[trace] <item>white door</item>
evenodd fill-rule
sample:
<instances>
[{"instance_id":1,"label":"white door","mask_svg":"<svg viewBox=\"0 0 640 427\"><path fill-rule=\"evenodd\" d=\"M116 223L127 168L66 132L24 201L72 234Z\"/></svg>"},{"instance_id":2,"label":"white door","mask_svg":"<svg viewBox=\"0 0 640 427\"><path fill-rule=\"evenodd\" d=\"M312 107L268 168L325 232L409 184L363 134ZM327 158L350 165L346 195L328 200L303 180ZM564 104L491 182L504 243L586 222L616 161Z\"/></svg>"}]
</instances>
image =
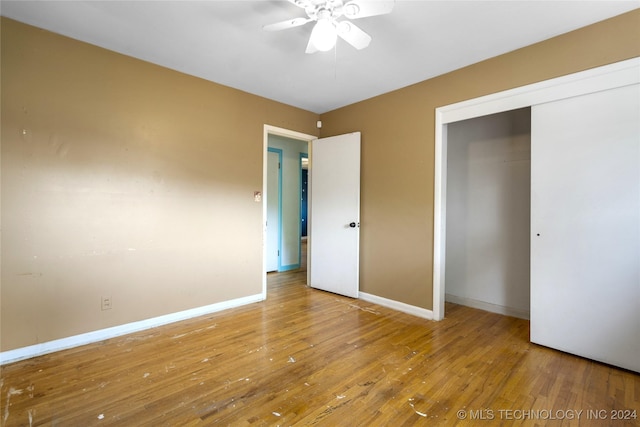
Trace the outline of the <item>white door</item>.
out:
<instances>
[{"instance_id":1,"label":"white door","mask_svg":"<svg viewBox=\"0 0 640 427\"><path fill-rule=\"evenodd\" d=\"M640 85L631 85L539 105L532 107L531 318L531 341L540 344L614 365L640 372Z\"/></svg>"},{"instance_id":2,"label":"white door","mask_svg":"<svg viewBox=\"0 0 640 427\"><path fill-rule=\"evenodd\" d=\"M311 144L309 178L309 224L310 230L308 243L310 256L309 269L309 286L316 288L351 297L357 298L359 286L359 232L360 210L360 132L315 140Z\"/></svg>"},{"instance_id":3,"label":"white door","mask_svg":"<svg viewBox=\"0 0 640 427\"><path fill-rule=\"evenodd\" d=\"M268 150L267 167L267 186L266 203L267 207L266 268L266 272L277 271L279 268L280 232L280 182L281 178L280 173L280 165L281 161L279 152Z\"/></svg>"}]
</instances>

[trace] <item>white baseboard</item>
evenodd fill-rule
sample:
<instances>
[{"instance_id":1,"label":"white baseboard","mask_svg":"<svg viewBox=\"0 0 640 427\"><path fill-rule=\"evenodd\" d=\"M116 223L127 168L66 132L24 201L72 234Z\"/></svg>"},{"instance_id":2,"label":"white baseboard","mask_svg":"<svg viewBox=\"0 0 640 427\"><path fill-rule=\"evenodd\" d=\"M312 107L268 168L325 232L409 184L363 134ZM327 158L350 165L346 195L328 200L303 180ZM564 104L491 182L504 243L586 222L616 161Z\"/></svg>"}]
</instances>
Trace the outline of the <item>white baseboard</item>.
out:
<instances>
[{"instance_id":1,"label":"white baseboard","mask_svg":"<svg viewBox=\"0 0 640 427\"><path fill-rule=\"evenodd\" d=\"M402 312L423 318L430 320L434 319L432 310L430 310L393 300L362 292L359 292L359 298L363 300Z\"/></svg>"},{"instance_id":2,"label":"white baseboard","mask_svg":"<svg viewBox=\"0 0 640 427\"><path fill-rule=\"evenodd\" d=\"M89 344L116 337L200 316L265 300L263 293L253 295L169 314L126 324L86 333L20 348L0 353L0 366L6 364L54 352Z\"/></svg>"},{"instance_id":3,"label":"white baseboard","mask_svg":"<svg viewBox=\"0 0 640 427\"><path fill-rule=\"evenodd\" d=\"M495 304L477 300L471 298L461 297L450 294L445 294L445 301L461 305L479 309L507 316L515 317L530 320L530 311L526 310L503 306Z\"/></svg>"}]
</instances>

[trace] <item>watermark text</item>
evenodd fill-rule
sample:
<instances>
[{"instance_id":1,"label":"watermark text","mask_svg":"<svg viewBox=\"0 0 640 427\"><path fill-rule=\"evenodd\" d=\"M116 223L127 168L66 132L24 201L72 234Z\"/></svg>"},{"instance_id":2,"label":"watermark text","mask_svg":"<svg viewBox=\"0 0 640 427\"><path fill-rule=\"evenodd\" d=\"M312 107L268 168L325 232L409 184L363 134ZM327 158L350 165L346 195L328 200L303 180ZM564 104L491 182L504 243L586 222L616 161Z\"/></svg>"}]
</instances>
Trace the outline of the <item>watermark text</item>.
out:
<instances>
[{"instance_id":1,"label":"watermark text","mask_svg":"<svg viewBox=\"0 0 640 427\"><path fill-rule=\"evenodd\" d=\"M482 408L480 409L461 409L457 411L457 415L458 419L466 419L478 421L487 420L590 420L638 420L638 411L634 409L609 410L601 409L498 409Z\"/></svg>"}]
</instances>

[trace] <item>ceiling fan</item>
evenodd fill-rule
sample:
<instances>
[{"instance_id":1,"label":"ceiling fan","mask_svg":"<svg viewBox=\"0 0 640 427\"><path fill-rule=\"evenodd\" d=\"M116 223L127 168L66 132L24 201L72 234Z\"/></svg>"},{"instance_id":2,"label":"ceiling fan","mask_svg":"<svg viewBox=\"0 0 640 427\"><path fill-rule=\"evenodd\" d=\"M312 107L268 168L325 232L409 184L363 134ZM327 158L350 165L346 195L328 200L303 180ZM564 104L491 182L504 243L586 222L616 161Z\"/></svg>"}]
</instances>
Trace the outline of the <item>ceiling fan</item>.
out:
<instances>
[{"instance_id":1,"label":"ceiling fan","mask_svg":"<svg viewBox=\"0 0 640 427\"><path fill-rule=\"evenodd\" d=\"M306 11L307 17L295 18L264 26L263 29L267 31L277 31L305 25L309 22L316 21L305 52L309 54L319 51L329 51L334 47L338 36L359 50L367 47L371 40L371 36L348 20L362 18L390 13L394 5L394 0L353 0L344 2L343 0L287 0Z\"/></svg>"}]
</instances>

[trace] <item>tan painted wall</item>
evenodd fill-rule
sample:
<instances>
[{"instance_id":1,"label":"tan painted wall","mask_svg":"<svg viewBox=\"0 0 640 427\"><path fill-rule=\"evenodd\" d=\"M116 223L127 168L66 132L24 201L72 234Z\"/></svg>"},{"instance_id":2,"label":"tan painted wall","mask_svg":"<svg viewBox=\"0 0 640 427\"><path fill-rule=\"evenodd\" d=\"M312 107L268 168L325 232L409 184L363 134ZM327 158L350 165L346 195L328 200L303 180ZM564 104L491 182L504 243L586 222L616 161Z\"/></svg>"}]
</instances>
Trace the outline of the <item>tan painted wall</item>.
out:
<instances>
[{"instance_id":1,"label":"tan painted wall","mask_svg":"<svg viewBox=\"0 0 640 427\"><path fill-rule=\"evenodd\" d=\"M361 246L360 274L361 291L432 310L433 181L434 173L434 110L438 107L615 62L640 56L640 10L631 12L555 38L383 95L321 115L323 137L357 131L362 131Z\"/></svg>"},{"instance_id":2,"label":"tan painted wall","mask_svg":"<svg viewBox=\"0 0 640 427\"><path fill-rule=\"evenodd\" d=\"M253 192L262 189L263 125L268 124L317 135L315 114L166 69L2 18L2 106L1 162L2 194L1 351L9 350L126 323L260 293L262 288L262 205L253 201ZM114 308L101 312L101 296L111 296Z\"/></svg>"},{"instance_id":3,"label":"tan painted wall","mask_svg":"<svg viewBox=\"0 0 640 427\"><path fill-rule=\"evenodd\" d=\"M261 205L253 201L253 191L262 189L262 127L264 123L315 135L317 115L94 47L2 18L2 107L1 162L2 194L1 351L8 350L261 292L262 258ZM361 291L432 309L432 275L434 108L640 55L640 11L636 11L400 90L321 115L324 137L358 130L362 132ZM113 309L100 311L100 297L112 296Z\"/></svg>"}]
</instances>

